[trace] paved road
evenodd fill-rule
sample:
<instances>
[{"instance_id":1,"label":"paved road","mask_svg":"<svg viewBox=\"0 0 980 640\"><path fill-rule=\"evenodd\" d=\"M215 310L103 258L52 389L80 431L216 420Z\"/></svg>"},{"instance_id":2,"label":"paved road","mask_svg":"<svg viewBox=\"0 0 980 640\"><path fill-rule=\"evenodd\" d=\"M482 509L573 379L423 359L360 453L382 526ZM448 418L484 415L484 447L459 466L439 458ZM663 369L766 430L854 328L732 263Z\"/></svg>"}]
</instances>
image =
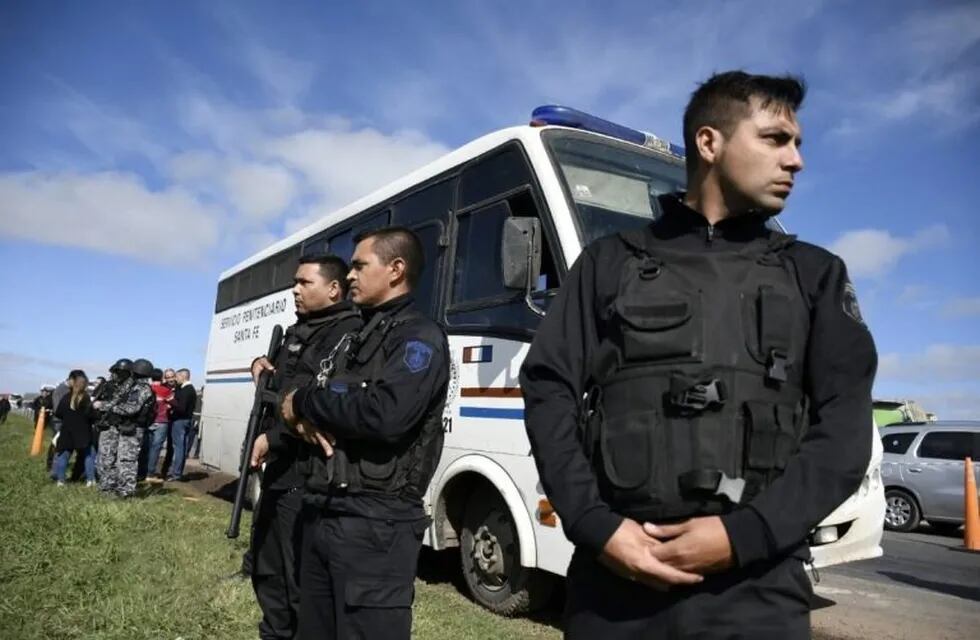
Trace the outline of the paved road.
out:
<instances>
[{"instance_id":1,"label":"paved road","mask_svg":"<svg viewBox=\"0 0 980 640\"><path fill-rule=\"evenodd\" d=\"M980 637L980 554L962 550L962 539L953 535L938 535L924 528L917 532L904 534L886 532L883 541L884 557L825 569L820 572L820 582L814 590L824 606L813 612L813 624L819 638L874 638L878 640L936 640Z\"/></svg>"}]
</instances>

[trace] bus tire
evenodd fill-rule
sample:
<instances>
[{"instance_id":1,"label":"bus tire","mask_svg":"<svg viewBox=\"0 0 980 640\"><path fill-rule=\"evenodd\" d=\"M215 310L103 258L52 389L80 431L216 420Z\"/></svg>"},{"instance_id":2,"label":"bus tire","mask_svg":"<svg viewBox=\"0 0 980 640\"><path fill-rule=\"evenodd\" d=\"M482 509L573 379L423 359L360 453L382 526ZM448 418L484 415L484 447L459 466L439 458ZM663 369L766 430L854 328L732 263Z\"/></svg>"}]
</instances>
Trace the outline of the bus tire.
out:
<instances>
[{"instance_id":1,"label":"bus tire","mask_svg":"<svg viewBox=\"0 0 980 640\"><path fill-rule=\"evenodd\" d=\"M506 616L515 616L541 609L548 601L554 588L554 579L546 573L521 565L518 534L508 507L496 491L484 487L471 494L464 514L460 548L462 569L468 589L476 602L495 613Z\"/></svg>"}]
</instances>

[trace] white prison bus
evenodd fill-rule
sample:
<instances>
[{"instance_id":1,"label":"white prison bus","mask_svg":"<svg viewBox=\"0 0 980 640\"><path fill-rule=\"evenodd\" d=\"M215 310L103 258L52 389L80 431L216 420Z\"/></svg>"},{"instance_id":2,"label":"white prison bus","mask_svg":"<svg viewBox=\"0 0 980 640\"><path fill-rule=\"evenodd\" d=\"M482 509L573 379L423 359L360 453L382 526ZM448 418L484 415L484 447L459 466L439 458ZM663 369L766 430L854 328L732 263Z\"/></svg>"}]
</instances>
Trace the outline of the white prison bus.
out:
<instances>
[{"instance_id":1,"label":"white prison bus","mask_svg":"<svg viewBox=\"0 0 980 640\"><path fill-rule=\"evenodd\" d=\"M436 550L460 546L464 575L475 599L492 610L508 615L532 609L546 597L554 575L564 575L572 552L539 481L523 422L524 410L518 375L536 327L565 274L586 243L609 233L648 223L654 216L649 197L684 187L683 150L655 137L562 107L536 109L531 124L492 132L328 216L251 257L221 275L208 346L202 424L204 464L231 472L236 472L254 387L249 376L249 362L266 350L272 326L294 322L291 279L300 255L328 251L349 260L355 235L364 230L391 224L413 228L423 242L427 262L416 296L420 308L446 327L451 353L451 378L444 419L445 449L424 501L433 521L424 542ZM868 437L874 441L874 455L861 487L810 535L817 567L880 555L884 505L880 474L881 446L868 421ZM512 252L520 231L537 233L540 249L532 241ZM541 269L526 260L530 250Z\"/></svg>"}]
</instances>

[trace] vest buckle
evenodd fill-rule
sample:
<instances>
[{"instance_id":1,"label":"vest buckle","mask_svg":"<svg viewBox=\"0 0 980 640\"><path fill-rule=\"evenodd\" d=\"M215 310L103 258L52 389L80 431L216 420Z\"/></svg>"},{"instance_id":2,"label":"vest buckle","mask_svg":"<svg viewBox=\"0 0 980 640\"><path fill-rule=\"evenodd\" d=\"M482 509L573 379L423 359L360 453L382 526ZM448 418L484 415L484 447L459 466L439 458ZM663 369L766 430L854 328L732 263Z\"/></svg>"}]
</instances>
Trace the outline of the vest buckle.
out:
<instances>
[{"instance_id":1,"label":"vest buckle","mask_svg":"<svg viewBox=\"0 0 980 640\"><path fill-rule=\"evenodd\" d=\"M717 469L697 469L678 475L678 486L682 493L705 498L724 498L734 505L741 502L746 486L745 478L730 477L722 471Z\"/></svg>"},{"instance_id":2,"label":"vest buckle","mask_svg":"<svg viewBox=\"0 0 980 640\"><path fill-rule=\"evenodd\" d=\"M710 407L723 405L726 399L724 383L716 378L707 381L695 383L675 391L675 381L683 383L688 381L675 378L672 382L672 391L670 397L671 405L681 409L691 411L702 411Z\"/></svg>"},{"instance_id":3,"label":"vest buckle","mask_svg":"<svg viewBox=\"0 0 980 640\"><path fill-rule=\"evenodd\" d=\"M788 378L786 369L788 364L788 360L785 353L778 349L771 349L767 359L767 367L766 378L784 383Z\"/></svg>"}]
</instances>

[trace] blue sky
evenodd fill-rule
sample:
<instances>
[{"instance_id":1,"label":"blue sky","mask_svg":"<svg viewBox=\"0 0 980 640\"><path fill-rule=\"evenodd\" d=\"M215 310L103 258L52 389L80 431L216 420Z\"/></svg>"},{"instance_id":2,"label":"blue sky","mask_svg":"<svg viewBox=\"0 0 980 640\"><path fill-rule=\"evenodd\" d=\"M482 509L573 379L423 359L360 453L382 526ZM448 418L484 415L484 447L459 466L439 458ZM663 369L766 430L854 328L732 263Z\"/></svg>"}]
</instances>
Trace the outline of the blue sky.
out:
<instances>
[{"instance_id":1,"label":"blue sky","mask_svg":"<svg viewBox=\"0 0 980 640\"><path fill-rule=\"evenodd\" d=\"M97 371L119 356L148 357L161 365L190 366L200 380L218 273L259 248L427 161L491 130L525 122L538 104L563 103L679 141L681 112L696 83L714 71L742 67L756 72L804 74L811 89L801 115L806 165L782 220L795 234L839 252L847 261L882 360L875 395L915 398L942 417L980 417L980 285L976 284L980 176L980 4L973 2L808 2L753 1L741 2L430 2L426 3L8 2L0 6L0 274L5 313L0 316L0 391L26 391L57 380L73 365Z\"/></svg>"}]
</instances>

